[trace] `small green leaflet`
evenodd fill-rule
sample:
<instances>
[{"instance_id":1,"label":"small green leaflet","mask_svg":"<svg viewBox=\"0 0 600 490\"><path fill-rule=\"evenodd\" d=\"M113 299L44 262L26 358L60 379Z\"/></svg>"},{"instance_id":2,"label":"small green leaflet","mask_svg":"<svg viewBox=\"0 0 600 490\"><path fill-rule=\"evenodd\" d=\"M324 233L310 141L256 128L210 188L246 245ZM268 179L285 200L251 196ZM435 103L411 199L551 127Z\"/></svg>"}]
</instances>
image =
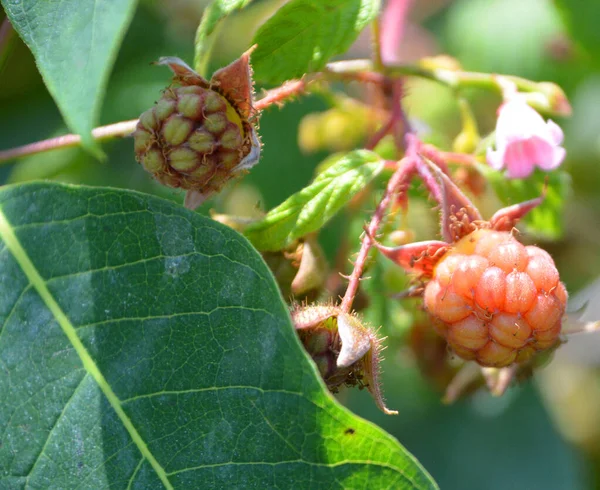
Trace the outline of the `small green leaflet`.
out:
<instances>
[{"instance_id":1,"label":"small green leaflet","mask_svg":"<svg viewBox=\"0 0 600 490\"><path fill-rule=\"evenodd\" d=\"M246 237L260 250L265 251L281 250L297 239L321 228L345 205L375 177L384 169L384 161L376 154L366 150L357 150L341 156L329 167L317 176L313 183L292 196L268 213L262 220L251 225L245 232Z\"/></svg>"},{"instance_id":2,"label":"small green leaflet","mask_svg":"<svg viewBox=\"0 0 600 490\"><path fill-rule=\"evenodd\" d=\"M539 197L543 194L546 178L548 183L545 198L541 205L529 212L522 221L529 232L543 239L554 240L561 238L563 231L562 212L571 187L571 178L565 171L557 170L550 172L544 172L538 169L527 179L509 179L501 172L493 170L486 165L481 164L476 167L486 178L503 204L508 206Z\"/></svg>"},{"instance_id":3,"label":"small green leaflet","mask_svg":"<svg viewBox=\"0 0 600 490\"><path fill-rule=\"evenodd\" d=\"M253 0L213 0L205 9L200 23L197 30L195 40L195 46L194 69L203 76L208 76L207 70L211 52L218 33L218 28L222 20L234 11L243 8Z\"/></svg>"},{"instance_id":4,"label":"small green leaflet","mask_svg":"<svg viewBox=\"0 0 600 490\"><path fill-rule=\"evenodd\" d=\"M252 57L255 79L262 82L277 84L323 68L330 58L346 51L366 25L377 17L380 7L380 0L291 0L274 14L258 31L253 41L258 46Z\"/></svg>"},{"instance_id":5,"label":"small green leaflet","mask_svg":"<svg viewBox=\"0 0 600 490\"><path fill-rule=\"evenodd\" d=\"M438 488L424 469L394 438L340 406L326 390L314 365L304 353L274 279L259 254L243 237L231 229L166 200L130 191L39 183L1 187L0 192L0 488L131 489L315 488L384 488L428 490Z\"/></svg>"},{"instance_id":6,"label":"small green leaflet","mask_svg":"<svg viewBox=\"0 0 600 490\"><path fill-rule=\"evenodd\" d=\"M124 35L133 16L137 2L133 0L63 0L59 2L32 0L0 0L12 24L31 51L48 90L54 99L70 129L81 136L85 147L100 156L100 150L90 134L97 123L109 75Z\"/></svg>"}]
</instances>

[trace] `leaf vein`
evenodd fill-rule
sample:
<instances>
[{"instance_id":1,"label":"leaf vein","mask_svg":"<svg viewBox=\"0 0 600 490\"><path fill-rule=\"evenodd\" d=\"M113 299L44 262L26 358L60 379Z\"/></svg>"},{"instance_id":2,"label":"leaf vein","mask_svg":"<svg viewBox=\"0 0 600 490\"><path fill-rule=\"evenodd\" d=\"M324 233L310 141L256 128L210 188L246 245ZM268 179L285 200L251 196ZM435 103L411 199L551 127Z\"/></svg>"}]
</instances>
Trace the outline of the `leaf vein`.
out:
<instances>
[{"instance_id":1,"label":"leaf vein","mask_svg":"<svg viewBox=\"0 0 600 490\"><path fill-rule=\"evenodd\" d=\"M170 490L174 490L165 471L151 452L139 433L123 409L118 398L91 356L79 338L73 325L50 292L46 283L25 251L14 232L4 213L0 209L0 236L7 246L29 279L75 349L81 360L85 369L94 379L115 411L117 415L142 454L148 459L164 486Z\"/></svg>"}]
</instances>

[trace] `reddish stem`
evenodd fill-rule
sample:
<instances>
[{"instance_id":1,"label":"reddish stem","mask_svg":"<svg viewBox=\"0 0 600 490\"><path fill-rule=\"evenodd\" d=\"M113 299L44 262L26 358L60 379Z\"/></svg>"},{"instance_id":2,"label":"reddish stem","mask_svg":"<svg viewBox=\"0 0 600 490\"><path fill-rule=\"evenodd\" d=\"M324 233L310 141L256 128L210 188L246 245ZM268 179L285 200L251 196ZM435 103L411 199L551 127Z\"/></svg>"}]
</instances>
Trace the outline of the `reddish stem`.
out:
<instances>
[{"instance_id":1,"label":"reddish stem","mask_svg":"<svg viewBox=\"0 0 600 490\"><path fill-rule=\"evenodd\" d=\"M395 124L394 116L391 116L385 123L385 124L374 133L369 140L365 145L365 149L369 150L373 150L386 135L390 133Z\"/></svg>"},{"instance_id":2,"label":"reddish stem","mask_svg":"<svg viewBox=\"0 0 600 490\"><path fill-rule=\"evenodd\" d=\"M0 164L14 159L56 149L78 146L81 142L81 136L74 134L68 134L66 135L48 139L6 150L0 151ZM92 130L92 137L98 141L103 141L115 138L128 136L135 130L138 120L134 119L96 128Z\"/></svg>"},{"instance_id":3,"label":"reddish stem","mask_svg":"<svg viewBox=\"0 0 600 490\"><path fill-rule=\"evenodd\" d=\"M441 151L432 145L426 144L421 147L420 153L427 158L428 158L442 168L447 167L447 163L455 163L467 166L473 166L478 162L476 157L472 155L460 153Z\"/></svg>"},{"instance_id":4,"label":"reddish stem","mask_svg":"<svg viewBox=\"0 0 600 490\"><path fill-rule=\"evenodd\" d=\"M404 92L402 79L397 79L392 82L392 117L394 121L394 138L397 149L402 149L405 136L413 132L402 105L402 97Z\"/></svg>"},{"instance_id":5,"label":"reddish stem","mask_svg":"<svg viewBox=\"0 0 600 490\"><path fill-rule=\"evenodd\" d=\"M345 312L351 312L353 302L359 287L361 277L364 271L370 248L374 245L372 237L376 236L386 211L395 195L403 190L404 185L410 174L414 172L415 167L414 162L419 141L415 138L407 138L408 148L405 157L397 164L397 168L388 183L385 192L372 217L366 232L362 239L361 247L352 272L349 278L349 283L340 307Z\"/></svg>"},{"instance_id":6,"label":"reddish stem","mask_svg":"<svg viewBox=\"0 0 600 490\"><path fill-rule=\"evenodd\" d=\"M264 96L254 103L254 109L257 111L261 111L274 104L280 104L285 100L304 93L308 84L316 79L315 75L312 77L306 77L300 80L292 80L285 83L279 87L267 91Z\"/></svg>"}]
</instances>

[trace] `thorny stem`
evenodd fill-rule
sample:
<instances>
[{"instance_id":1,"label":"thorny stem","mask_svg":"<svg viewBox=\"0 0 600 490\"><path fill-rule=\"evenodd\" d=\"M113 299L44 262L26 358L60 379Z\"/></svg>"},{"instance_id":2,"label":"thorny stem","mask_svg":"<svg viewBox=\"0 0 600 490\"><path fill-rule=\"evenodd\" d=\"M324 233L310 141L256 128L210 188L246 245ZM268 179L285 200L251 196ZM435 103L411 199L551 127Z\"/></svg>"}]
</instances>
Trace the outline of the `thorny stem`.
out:
<instances>
[{"instance_id":1,"label":"thorny stem","mask_svg":"<svg viewBox=\"0 0 600 490\"><path fill-rule=\"evenodd\" d=\"M373 150L386 135L393 133L396 145L399 150L403 147L403 136L411 132L410 124L403 109L401 102L403 91L403 84L402 80L394 80L392 87L392 108L390 117L379 130L374 133L365 146L366 149Z\"/></svg>"},{"instance_id":2,"label":"thorny stem","mask_svg":"<svg viewBox=\"0 0 600 490\"><path fill-rule=\"evenodd\" d=\"M370 138L365 145L365 149L369 150L373 150L387 134L389 134L394 126L395 122L393 115L384 123L384 125L375 132Z\"/></svg>"},{"instance_id":3,"label":"thorny stem","mask_svg":"<svg viewBox=\"0 0 600 490\"><path fill-rule=\"evenodd\" d=\"M6 163L14 159L56 149L79 146L81 143L81 136L74 134L68 134L66 135L48 139L6 150L0 151L0 164ZM135 130L138 120L134 119L96 128L92 130L92 135L95 140L102 141L128 136Z\"/></svg>"},{"instance_id":4,"label":"thorny stem","mask_svg":"<svg viewBox=\"0 0 600 490\"><path fill-rule=\"evenodd\" d=\"M403 142L406 135L412 133L412 129L402 105L402 99L404 91L402 78L393 81L392 90L392 116L395 122L394 131L394 138L396 146L400 150L403 146Z\"/></svg>"},{"instance_id":5,"label":"thorny stem","mask_svg":"<svg viewBox=\"0 0 600 490\"><path fill-rule=\"evenodd\" d=\"M279 87L270 90L260 99L254 103L254 109L259 112L274 104L280 104L284 101L292 97L303 94L306 90L307 86L310 82L314 81L319 77L316 75L314 76L307 76L299 80L292 80L285 83Z\"/></svg>"},{"instance_id":6,"label":"thorny stem","mask_svg":"<svg viewBox=\"0 0 600 490\"><path fill-rule=\"evenodd\" d=\"M473 166L479 162L475 156L461 153L441 151L434 146L429 144L423 144L420 149L421 154L435 163L442 168L449 163L455 163L467 166Z\"/></svg>"},{"instance_id":7,"label":"thorny stem","mask_svg":"<svg viewBox=\"0 0 600 490\"><path fill-rule=\"evenodd\" d=\"M416 138L408 138L408 148L405 157L397 164L397 168L388 183L383 196L374 213L368 226L367 231L363 236L360 250L356 259L353 270L349 278L349 283L340 306L341 310L348 313L351 311L353 302L358 290L359 284L366 265L370 249L373 245L373 237L377 234L385 213L392 199L400 190L406 179L407 174L413 171L412 161L416 156L417 147L419 142Z\"/></svg>"}]
</instances>

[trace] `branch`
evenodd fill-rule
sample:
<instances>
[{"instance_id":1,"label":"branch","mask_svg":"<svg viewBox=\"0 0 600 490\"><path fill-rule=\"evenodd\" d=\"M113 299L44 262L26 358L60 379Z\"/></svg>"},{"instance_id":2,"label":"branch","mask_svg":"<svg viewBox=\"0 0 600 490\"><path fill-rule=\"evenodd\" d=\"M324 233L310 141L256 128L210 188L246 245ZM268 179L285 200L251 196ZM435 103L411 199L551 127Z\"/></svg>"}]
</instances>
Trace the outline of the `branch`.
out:
<instances>
[{"instance_id":1,"label":"branch","mask_svg":"<svg viewBox=\"0 0 600 490\"><path fill-rule=\"evenodd\" d=\"M407 138L408 142L408 148L405 157L397 163L397 168L388 183L385 192L372 217L366 232L363 237L360 250L352 272L349 278L349 283L340 307L343 311L348 313L351 311L353 302L359 287L361 277L364 271L370 248L373 246L373 239L376 235L383 219L385 213L393 197L400 192L406 181L408 175L414 172L414 161L419 143L418 139L414 138Z\"/></svg>"},{"instance_id":2,"label":"branch","mask_svg":"<svg viewBox=\"0 0 600 490\"><path fill-rule=\"evenodd\" d=\"M504 84L503 80L515 85L519 91L527 95L527 102L535 109L550 115L567 116L571 114L571 107L563 90L553 82L537 82L514 76L454 70L423 66L415 64L386 64L383 74L375 73L375 65L368 59L357 59L345 61L333 62L326 65L325 74L331 78L355 80L363 82L382 83L388 78L411 76L422 78L434 81L455 90L460 90L466 88L481 88L502 93Z\"/></svg>"},{"instance_id":3,"label":"branch","mask_svg":"<svg viewBox=\"0 0 600 490\"><path fill-rule=\"evenodd\" d=\"M319 73L312 76L307 76L299 80L293 80L286 82L279 87L266 91L265 95L253 104L254 109L259 112L274 104L280 105L286 100L305 93L307 89L308 84L314 81L320 77Z\"/></svg>"},{"instance_id":4,"label":"branch","mask_svg":"<svg viewBox=\"0 0 600 490\"><path fill-rule=\"evenodd\" d=\"M81 143L81 136L74 134L68 134L66 135L48 139L6 150L0 151L0 165L8 162L14 159L56 149L79 146ZM103 141L128 136L135 130L138 120L134 119L96 128L92 130L92 137L98 141Z\"/></svg>"}]
</instances>

